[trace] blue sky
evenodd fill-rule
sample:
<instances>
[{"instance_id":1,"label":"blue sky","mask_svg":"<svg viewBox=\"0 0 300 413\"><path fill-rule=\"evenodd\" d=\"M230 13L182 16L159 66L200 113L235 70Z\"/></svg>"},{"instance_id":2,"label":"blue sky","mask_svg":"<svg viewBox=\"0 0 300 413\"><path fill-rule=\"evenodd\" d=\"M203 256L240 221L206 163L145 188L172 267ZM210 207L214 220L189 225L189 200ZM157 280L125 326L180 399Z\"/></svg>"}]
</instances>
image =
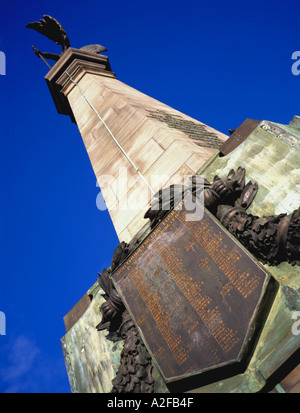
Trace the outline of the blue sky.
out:
<instances>
[{"instance_id":1,"label":"blue sky","mask_svg":"<svg viewBox=\"0 0 300 413\"><path fill-rule=\"evenodd\" d=\"M152 0L119 0L74 2L50 0L23 2L18 0L6 3L1 7L0 28L0 50L6 54L6 76L0 76L1 163L0 228L1 257L0 268L0 310L6 315L6 335L0 335L0 392L70 392L69 385L59 339L65 334L63 318L97 279L97 272L110 265L111 256L118 242L107 212L96 209L96 198L99 193L93 171L77 128L67 117L57 113L44 78L48 68L33 54L32 44L43 51L60 53L60 48L36 32L25 28L26 23L38 20L45 14L50 14L60 21L70 37L72 48L98 42L107 47L112 69L121 81L225 133L239 125L247 118L288 123L296 113L300 116L299 103L300 77L292 74L292 52L300 50L299 0L252 1Z\"/></svg>"}]
</instances>

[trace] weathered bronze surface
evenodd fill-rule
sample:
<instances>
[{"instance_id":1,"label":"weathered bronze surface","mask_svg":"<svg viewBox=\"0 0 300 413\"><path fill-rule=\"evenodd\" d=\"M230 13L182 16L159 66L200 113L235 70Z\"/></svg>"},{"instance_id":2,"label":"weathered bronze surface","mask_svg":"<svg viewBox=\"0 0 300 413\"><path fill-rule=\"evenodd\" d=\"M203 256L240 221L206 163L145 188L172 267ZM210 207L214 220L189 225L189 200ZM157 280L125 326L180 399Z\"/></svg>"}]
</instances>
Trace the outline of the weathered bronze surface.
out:
<instances>
[{"instance_id":1,"label":"weathered bronze surface","mask_svg":"<svg viewBox=\"0 0 300 413\"><path fill-rule=\"evenodd\" d=\"M167 383L206 371L241 361L247 352L247 344L254 332L255 322L264 302L263 297L270 280L269 274L253 260L223 228L211 214L205 211L203 219L198 221L186 221L185 201L181 201L151 233L146 239L112 275L112 279L125 305L129 311L162 375Z\"/></svg>"}]
</instances>

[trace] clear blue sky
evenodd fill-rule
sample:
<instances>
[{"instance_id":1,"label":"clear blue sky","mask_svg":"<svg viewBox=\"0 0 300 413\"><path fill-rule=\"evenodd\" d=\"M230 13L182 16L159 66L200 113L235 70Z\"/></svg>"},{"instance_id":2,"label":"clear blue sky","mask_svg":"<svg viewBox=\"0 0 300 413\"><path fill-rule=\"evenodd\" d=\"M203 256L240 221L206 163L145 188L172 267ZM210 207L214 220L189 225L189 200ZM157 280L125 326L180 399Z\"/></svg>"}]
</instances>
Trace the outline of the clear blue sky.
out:
<instances>
[{"instance_id":1,"label":"clear blue sky","mask_svg":"<svg viewBox=\"0 0 300 413\"><path fill-rule=\"evenodd\" d=\"M121 81L225 133L239 125L247 118L288 123L296 113L300 115L299 103L300 77L292 74L292 53L300 49L299 0L238 1L164 0L120 0L73 2L69 1L43 0L26 2L18 0L2 4L0 20L0 50L6 54L6 76L0 76L1 162L1 193L0 197L1 253L0 310L6 314L6 336L0 336L0 392L70 392L69 386L59 339L65 334L63 317L76 303L97 279L97 272L109 266L112 254L118 242L107 213L96 209L96 198L99 193L93 171L77 128L67 117L57 113L44 78L48 68L32 53L32 44L43 51L60 53L60 48L36 32L25 28L26 23L38 20L45 14L50 14L60 21L68 33L73 48L97 42L106 46L112 69Z\"/></svg>"}]
</instances>

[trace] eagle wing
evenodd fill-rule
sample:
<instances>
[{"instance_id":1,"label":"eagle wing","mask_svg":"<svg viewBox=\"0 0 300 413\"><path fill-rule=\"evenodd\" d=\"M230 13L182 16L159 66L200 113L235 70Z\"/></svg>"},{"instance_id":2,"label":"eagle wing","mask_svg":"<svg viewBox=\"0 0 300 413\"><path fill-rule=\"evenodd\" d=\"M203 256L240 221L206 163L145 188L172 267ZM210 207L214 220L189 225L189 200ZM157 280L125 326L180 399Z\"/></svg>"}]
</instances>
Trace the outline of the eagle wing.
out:
<instances>
[{"instance_id":1,"label":"eagle wing","mask_svg":"<svg viewBox=\"0 0 300 413\"><path fill-rule=\"evenodd\" d=\"M56 43L61 45L64 51L70 46L70 42L68 37L65 31L62 26L57 20L50 16L44 14L43 18L38 22L27 23L26 27L34 30L45 36Z\"/></svg>"}]
</instances>

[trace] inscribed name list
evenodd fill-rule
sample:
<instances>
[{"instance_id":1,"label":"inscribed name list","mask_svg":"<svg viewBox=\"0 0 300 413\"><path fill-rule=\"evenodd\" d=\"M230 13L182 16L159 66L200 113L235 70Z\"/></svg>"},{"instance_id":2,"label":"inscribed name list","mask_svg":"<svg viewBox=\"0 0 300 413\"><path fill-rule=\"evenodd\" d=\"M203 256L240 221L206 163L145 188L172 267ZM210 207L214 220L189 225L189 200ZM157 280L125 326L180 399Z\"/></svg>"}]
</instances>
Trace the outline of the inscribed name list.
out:
<instances>
[{"instance_id":1,"label":"inscribed name list","mask_svg":"<svg viewBox=\"0 0 300 413\"><path fill-rule=\"evenodd\" d=\"M268 273L261 267L219 223L212 215L205 210L203 218L198 221L187 221L186 217L188 213L182 200L139 246L120 268L112 275L112 280L137 326L142 337L165 381L169 382L235 362L240 360L258 308L270 278Z\"/></svg>"}]
</instances>

